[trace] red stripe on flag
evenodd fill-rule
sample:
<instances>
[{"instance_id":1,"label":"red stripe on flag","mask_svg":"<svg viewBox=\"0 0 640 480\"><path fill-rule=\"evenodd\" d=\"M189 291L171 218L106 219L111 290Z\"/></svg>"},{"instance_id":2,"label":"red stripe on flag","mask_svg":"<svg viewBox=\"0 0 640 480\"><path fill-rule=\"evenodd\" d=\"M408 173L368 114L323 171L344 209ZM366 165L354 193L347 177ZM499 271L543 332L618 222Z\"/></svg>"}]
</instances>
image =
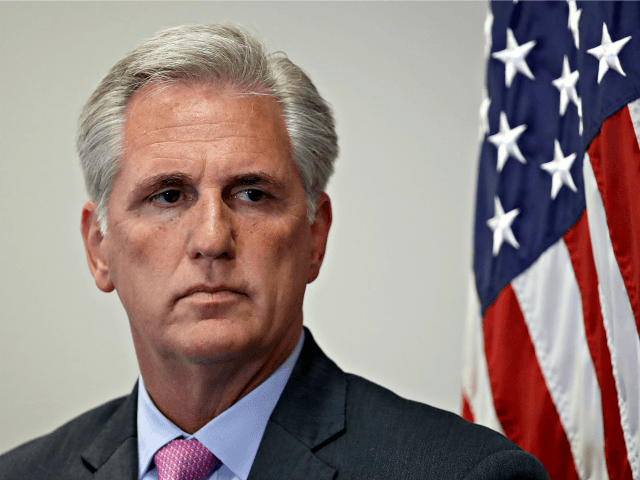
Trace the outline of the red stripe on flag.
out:
<instances>
[{"instance_id":1,"label":"red stripe on flag","mask_svg":"<svg viewBox=\"0 0 640 480\"><path fill-rule=\"evenodd\" d=\"M494 303L486 311L483 322L485 353L496 412L507 437L526 451L534 455L541 461L552 480L578 479L569 443L541 372L523 315L511 285L507 285L501 292Z\"/></svg>"},{"instance_id":2,"label":"red stripe on flag","mask_svg":"<svg viewBox=\"0 0 640 480\"><path fill-rule=\"evenodd\" d=\"M640 307L638 303L640 292L640 213L640 151L628 108L626 106L604 121L599 133L590 144L588 152L606 213L608 227L613 248L626 288L638 331L640 332Z\"/></svg>"},{"instance_id":3,"label":"red stripe on flag","mask_svg":"<svg viewBox=\"0 0 640 480\"><path fill-rule=\"evenodd\" d=\"M470 405L464 392L463 390L462 397L462 417L466 420L472 422L476 421L474 419L473 413L470 407Z\"/></svg>"},{"instance_id":4,"label":"red stripe on flag","mask_svg":"<svg viewBox=\"0 0 640 480\"><path fill-rule=\"evenodd\" d=\"M580 219L563 237L569 252L581 296L584 321L587 341L601 392L601 402L603 415L604 437L605 442L604 447L609 480L632 479L632 474L627 455L618 407L617 392L602 316L598 290L596 270L589 231L587 215L585 211Z\"/></svg>"}]
</instances>

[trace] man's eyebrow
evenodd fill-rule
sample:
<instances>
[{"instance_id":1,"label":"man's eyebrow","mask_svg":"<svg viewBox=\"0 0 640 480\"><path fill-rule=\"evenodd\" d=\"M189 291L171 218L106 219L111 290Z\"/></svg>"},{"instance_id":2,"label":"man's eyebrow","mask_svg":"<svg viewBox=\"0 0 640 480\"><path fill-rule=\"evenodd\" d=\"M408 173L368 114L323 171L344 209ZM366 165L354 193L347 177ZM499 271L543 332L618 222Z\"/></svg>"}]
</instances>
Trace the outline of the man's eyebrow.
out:
<instances>
[{"instance_id":1,"label":"man's eyebrow","mask_svg":"<svg viewBox=\"0 0 640 480\"><path fill-rule=\"evenodd\" d=\"M254 173L250 173L234 176L227 182L229 186L252 185L261 185L270 186L277 189L285 189L286 184L265 172L256 172Z\"/></svg>"},{"instance_id":2,"label":"man's eyebrow","mask_svg":"<svg viewBox=\"0 0 640 480\"><path fill-rule=\"evenodd\" d=\"M163 173L155 175L145 179L135 186L133 190L134 194L149 192L158 190L169 187L179 187L191 183L192 181L190 176L180 172L172 172L170 173Z\"/></svg>"}]
</instances>

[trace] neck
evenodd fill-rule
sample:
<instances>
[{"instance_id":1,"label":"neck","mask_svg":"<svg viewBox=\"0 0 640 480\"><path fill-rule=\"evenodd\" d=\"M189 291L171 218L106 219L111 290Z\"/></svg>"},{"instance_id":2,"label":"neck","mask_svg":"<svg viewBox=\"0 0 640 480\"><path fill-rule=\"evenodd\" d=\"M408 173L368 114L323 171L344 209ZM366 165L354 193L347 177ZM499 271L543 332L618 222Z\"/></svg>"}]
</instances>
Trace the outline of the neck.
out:
<instances>
[{"instance_id":1,"label":"neck","mask_svg":"<svg viewBox=\"0 0 640 480\"><path fill-rule=\"evenodd\" d=\"M142 377L149 395L158 409L171 421L186 433L193 434L209 422L241 399L266 380L289 356L295 348L300 337L302 326L296 335L291 335L264 356L247 355L247 358L211 363L191 363L182 359L172 358L159 359L158 355L140 346L142 339L134 337L134 343Z\"/></svg>"}]
</instances>

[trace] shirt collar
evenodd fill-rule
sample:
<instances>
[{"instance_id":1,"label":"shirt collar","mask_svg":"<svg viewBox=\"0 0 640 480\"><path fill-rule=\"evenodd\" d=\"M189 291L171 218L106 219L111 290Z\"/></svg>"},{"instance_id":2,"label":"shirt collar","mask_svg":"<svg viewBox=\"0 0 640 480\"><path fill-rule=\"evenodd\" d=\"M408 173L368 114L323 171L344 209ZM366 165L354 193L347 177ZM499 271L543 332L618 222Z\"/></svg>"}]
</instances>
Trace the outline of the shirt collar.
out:
<instances>
[{"instance_id":1,"label":"shirt collar","mask_svg":"<svg viewBox=\"0 0 640 480\"><path fill-rule=\"evenodd\" d=\"M252 465L269 418L283 391L301 351L305 335L303 331L297 346L284 363L262 383L239 401L216 417L192 435L187 434L165 417L156 407L146 391L142 377L139 378L139 387L137 416L139 471L139 479L148 471L156 451L173 439L180 437L188 439L195 438L206 447L241 480L246 480Z\"/></svg>"}]
</instances>

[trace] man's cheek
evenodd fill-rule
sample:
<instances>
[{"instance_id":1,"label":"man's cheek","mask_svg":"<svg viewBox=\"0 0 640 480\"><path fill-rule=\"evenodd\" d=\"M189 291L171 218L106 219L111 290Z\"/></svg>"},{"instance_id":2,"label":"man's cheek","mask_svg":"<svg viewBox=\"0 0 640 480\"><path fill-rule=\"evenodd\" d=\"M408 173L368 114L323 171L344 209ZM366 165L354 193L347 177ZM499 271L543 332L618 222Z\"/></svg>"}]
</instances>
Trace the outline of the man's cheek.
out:
<instances>
[{"instance_id":1,"label":"man's cheek","mask_svg":"<svg viewBox=\"0 0 640 480\"><path fill-rule=\"evenodd\" d=\"M152 264L151 265L160 263L165 260L174 248L174 244L176 241L176 236L170 234L170 230L165 226L137 226L128 230L128 235L124 236L120 245L124 257L135 264L140 265Z\"/></svg>"}]
</instances>

